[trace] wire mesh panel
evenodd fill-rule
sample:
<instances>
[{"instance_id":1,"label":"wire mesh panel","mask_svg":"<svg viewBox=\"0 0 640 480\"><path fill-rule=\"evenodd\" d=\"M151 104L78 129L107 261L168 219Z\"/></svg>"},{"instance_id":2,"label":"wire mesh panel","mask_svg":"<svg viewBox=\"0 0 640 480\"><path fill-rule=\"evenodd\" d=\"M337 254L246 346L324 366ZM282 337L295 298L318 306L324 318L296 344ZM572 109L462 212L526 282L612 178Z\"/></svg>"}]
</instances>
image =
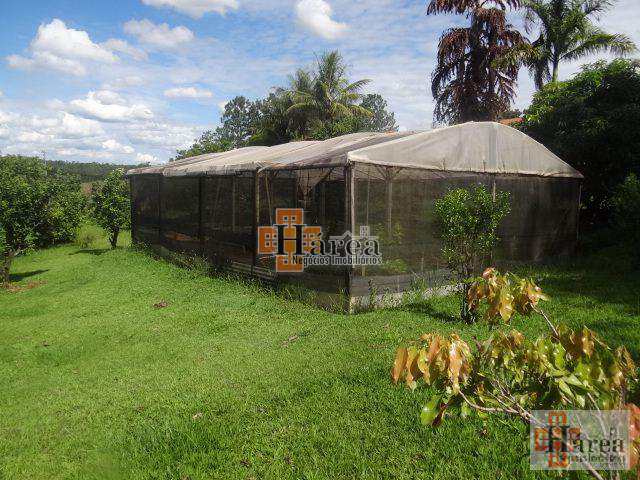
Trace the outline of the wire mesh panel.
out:
<instances>
[{"instance_id":1,"label":"wire mesh panel","mask_svg":"<svg viewBox=\"0 0 640 480\"><path fill-rule=\"evenodd\" d=\"M505 191L510 193L511 212L498 230L501 241L492 262L537 261L573 252L577 235L580 180L576 178L438 171L414 168L358 163L345 166L325 166L320 168L276 169L238 172L217 176L177 177L154 175L138 175L131 178L134 240L151 244L160 244L173 251L203 254L212 262L255 274L261 271L276 273L274 255L256 255L257 227L275 225L278 208L300 208L304 210L304 223L309 226L320 226L325 239L342 235L349 231L357 235L364 226L379 239L382 264L350 267L339 265L308 266L299 274L277 274L278 279L326 293L349 292L352 297L369 295L373 292L401 292L415 285L421 288L449 283L452 278L441 256L441 244L436 233L434 214L434 202L451 189L484 185L490 192Z\"/></svg>"},{"instance_id":2,"label":"wire mesh panel","mask_svg":"<svg viewBox=\"0 0 640 480\"><path fill-rule=\"evenodd\" d=\"M321 226L324 237L343 235L347 228L346 220L347 216L345 203L346 195L344 167L310 168L292 170L267 170L260 173L259 180L259 225L266 226L275 224L276 218L276 210L280 208L301 208L304 212L304 223L309 226ZM337 293L347 290L347 269L343 266L306 266L303 273L289 275L279 274L279 278L318 291ZM275 270L275 260L273 256L260 255L257 259L257 267Z\"/></svg>"},{"instance_id":3,"label":"wire mesh panel","mask_svg":"<svg viewBox=\"0 0 640 480\"><path fill-rule=\"evenodd\" d=\"M496 259L510 261L539 261L561 255L572 254L577 240L578 222L578 207L580 199L580 180L571 178L551 178L527 176L496 176L495 181L497 190L510 192L511 212L504 220L499 230L501 241L497 249Z\"/></svg>"},{"instance_id":4,"label":"wire mesh panel","mask_svg":"<svg viewBox=\"0 0 640 480\"><path fill-rule=\"evenodd\" d=\"M202 178L202 231L205 255L217 264L229 264L233 262L249 265L253 264L253 253L255 248L254 231L254 172L246 172L241 174L207 177Z\"/></svg>"},{"instance_id":5,"label":"wire mesh panel","mask_svg":"<svg viewBox=\"0 0 640 480\"><path fill-rule=\"evenodd\" d=\"M134 241L149 244L155 244L159 243L159 224L160 220L159 199L159 176L155 175L140 175L131 177L132 219L132 234Z\"/></svg>"},{"instance_id":6,"label":"wire mesh panel","mask_svg":"<svg viewBox=\"0 0 640 480\"><path fill-rule=\"evenodd\" d=\"M426 170L358 164L354 169L354 214L356 231L362 226L369 226L373 235L378 235L383 262L381 266L354 267L351 295L365 295L373 288L398 292L405 290L414 282L429 286L436 286L448 282L451 277L442 258L441 245L435 230L434 203L449 190L483 185L491 192L497 190L510 192L511 214L505 219L498 232L502 240L494 260L503 262L518 261L537 261L557 255L571 252L575 245L580 185L579 180L573 179L431 171Z\"/></svg>"},{"instance_id":7,"label":"wire mesh panel","mask_svg":"<svg viewBox=\"0 0 640 480\"><path fill-rule=\"evenodd\" d=\"M198 238L199 232L199 177L163 177L161 183L161 224L162 243L165 247L178 252L199 252L200 243Z\"/></svg>"},{"instance_id":8,"label":"wire mesh panel","mask_svg":"<svg viewBox=\"0 0 640 480\"><path fill-rule=\"evenodd\" d=\"M426 272L445 268L440 253L441 244L435 235L433 209L435 200L440 197L449 189L470 186L485 180L475 174L461 173L452 174L422 170L370 165L357 165L354 170L354 208L356 231L362 226L368 226L373 234L379 238L383 264L380 266L355 269L355 275L394 275Z\"/></svg>"}]
</instances>

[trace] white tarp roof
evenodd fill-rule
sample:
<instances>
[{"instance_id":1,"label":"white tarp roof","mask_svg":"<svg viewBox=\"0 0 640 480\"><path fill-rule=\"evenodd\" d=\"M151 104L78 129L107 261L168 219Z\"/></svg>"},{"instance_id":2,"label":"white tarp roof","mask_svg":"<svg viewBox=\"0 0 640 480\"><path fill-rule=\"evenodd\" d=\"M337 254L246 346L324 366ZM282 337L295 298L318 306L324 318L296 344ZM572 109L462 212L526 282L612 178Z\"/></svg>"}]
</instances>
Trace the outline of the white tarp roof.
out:
<instances>
[{"instance_id":1,"label":"white tarp roof","mask_svg":"<svg viewBox=\"0 0 640 480\"><path fill-rule=\"evenodd\" d=\"M444 171L519 174L553 177L567 177L582 178L581 174L563 161L541 144L514 128L491 122L472 122L425 132L383 133L361 132L321 141L294 142L270 147L247 147L226 152L202 155L169 163L163 166L142 168L129 171L128 175L159 173L168 176L215 174L228 174L245 170L335 166L351 163L363 163Z\"/></svg>"},{"instance_id":2,"label":"white tarp roof","mask_svg":"<svg viewBox=\"0 0 640 480\"><path fill-rule=\"evenodd\" d=\"M553 177L568 177L583 178L580 173L562 160L541 144L520 131L508 126L491 122L471 122L415 134L407 137L353 151L347 155L350 162L376 164L444 171L519 174Z\"/></svg>"}]
</instances>

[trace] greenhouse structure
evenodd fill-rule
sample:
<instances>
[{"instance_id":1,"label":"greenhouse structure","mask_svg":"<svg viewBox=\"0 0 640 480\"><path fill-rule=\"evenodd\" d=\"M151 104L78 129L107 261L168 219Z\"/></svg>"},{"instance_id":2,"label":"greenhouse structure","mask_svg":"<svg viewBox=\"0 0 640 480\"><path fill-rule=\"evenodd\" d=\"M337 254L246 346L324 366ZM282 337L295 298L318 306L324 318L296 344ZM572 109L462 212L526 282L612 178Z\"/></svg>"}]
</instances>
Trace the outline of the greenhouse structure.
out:
<instances>
[{"instance_id":1,"label":"greenhouse structure","mask_svg":"<svg viewBox=\"0 0 640 480\"><path fill-rule=\"evenodd\" d=\"M148 245L162 252L201 256L213 265L279 283L294 284L314 292L319 303L338 305L350 311L383 298L396 299L417 288L427 291L451 284L451 277L442 259L440 243L434 231L433 202L451 189L482 184L491 192L509 191L511 211L499 229L500 242L493 263L537 262L572 253L576 243L582 175L532 138L513 128L493 122L472 122L424 132L376 133L356 133L323 141L300 141L269 147L256 146L188 158L153 167L129 170L132 200L132 237L135 242ZM323 237L357 234L364 226L378 239L381 262L375 265L333 265L309 266L299 273L276 271L274 255L261 254L257 245L260 227L275 225L277 209L296 208L304 210L304 224L322 227Z\"/></svg>"}]
</instances>

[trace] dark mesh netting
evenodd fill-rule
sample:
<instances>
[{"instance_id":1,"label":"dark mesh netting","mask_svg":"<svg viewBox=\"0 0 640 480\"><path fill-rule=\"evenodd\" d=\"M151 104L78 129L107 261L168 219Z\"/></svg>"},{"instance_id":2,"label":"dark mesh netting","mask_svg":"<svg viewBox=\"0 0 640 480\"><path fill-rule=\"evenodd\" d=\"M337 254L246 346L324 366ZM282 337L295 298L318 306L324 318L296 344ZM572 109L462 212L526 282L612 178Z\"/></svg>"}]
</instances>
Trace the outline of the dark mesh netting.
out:
<instances>
[{"instance_id":1,"label":"dark mesh netting","mask_svg":"<svg viewBox=\"0 0 640 480\"><path fill-rule=\"evenodd\" d=\"M482 184L490 191L506 191L510 193L511 214L505 219L499 231L501 241L493 259L486 261L500 265L514 261L537 261L572 252L576 242L580 188L580 179L568 178L450 172L366 164L344 166L238 172L232 175L182 177L150 175L138 175L131 178L134 240L150 244L160 244L173 251L199 254L208 258L211 263L225 265L240 271L299 284L314 290L331 293L348 292L353 297L361 297L376 292L401 292L415 285L422 287L436 286L451 282L451 277L441 257L441 245L435 233L433 210L435 201L451 189ZM306 226L321 226L325 238L342 235L348 230L359 235L361 227L368 227L371 233L379 238L383 264L373 266L309 266L300 274L276 274L274 256L257 254L257 227L274 225L277 208L303 208Z\"/></svg>"},{"instance_id":2,"label":"dark mesh netting","mask_svg":"<svg viewBox=\"0 0 640 480\"><path fill-rule=\"evenodd\" d=\"M578 211L581 184L580 180L571 178L555 178L503 176L496 176L496 190L511 192L511 212L504 220L499 231L501 239L496 255L499 260L516 261L538 261L561 255L572 254L577 241L578 223Z\"/></svg>"},{"instance_id":3,"label":"dark mesh netting","mask_svg":"<svg viewBox=\"0 0 640 480\"><path fill-rule=\"evenodd\" d=\"M159 185L160 177L156 175L144 176L134 176L130 178L132 205L132 236L136 241L149 244L157 244L159 240L160 213L159 208Z\"/></svg>"},{"instance_id":4,"label":"dark mesh netting","mask_svg":"<svg viewBox=\"0 0 640 480\"><path fill-rule=\"evenodd\" d=\"M274 225L277 208L303 208L305 225L322 226L323 236L342 235L346 229L345 219L347 214L345 202L346 194L344 175L345 167L335 167L331 168L311 168L295 170L269 170L261 172L259 178L259 225ZM287 280L315 290L335 293L346 290L347 269L342 266L308 266L302 274L289 275ZM271 256L258 256L257 265L262 268L275 269L275 259Z\"/></svg>"},{"instance_id":5,"label":"dark mesh netting","mask_svg":"<svg viewBox=\"0 0 640 480\"><path fill-rule=\"evenodd\" d=\"M511 214L507 216L499 230L501 242L494 259L486 262L536 261L561 254L570 253L575 245L576 238L580 182L574 179L429 171L416 169L357 164L354 168L354 221L356 233L363 226L368 226L372 234L378 236L383 262L381 266L354 267L351 294L355 296L368 294L372 288L400 292L416 281L425 286L437 286L448 282L451 278L441 255L441 244L435 232L433 209L435 200L443 196L448 190L482 184L490 191L494 189L510 193Z\"/></svg>"},{"instance_id":6,"label":"dark mesh netting","mask_svg":"<svg viewBox=\"0 0 640 480\"><path fill-rule=\"evenodd\" d=\"M169 249L181 252L199 252L199 177L163 177L161 183L161 232L162 244Z\"/></svg>"},{"instance_id":7,"label":"dark mesh netting","mask_svg":"<svg viewBox=\"0 0 640 480\"><path fill-rule=\"evenodd\" d=\"M205 255L218 264L229 264L238 263L252 266L255 246L254 233L254 172L248 172L244 174L202 178L202 229Z\"/></svg>"}]
</instances>

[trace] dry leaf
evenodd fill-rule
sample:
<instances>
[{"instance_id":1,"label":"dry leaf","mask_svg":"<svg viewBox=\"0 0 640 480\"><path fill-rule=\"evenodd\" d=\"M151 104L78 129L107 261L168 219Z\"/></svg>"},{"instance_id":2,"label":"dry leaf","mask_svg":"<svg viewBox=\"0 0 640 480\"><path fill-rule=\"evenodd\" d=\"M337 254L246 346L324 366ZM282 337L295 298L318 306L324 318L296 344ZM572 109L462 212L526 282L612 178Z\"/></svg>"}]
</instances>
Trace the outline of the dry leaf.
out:
<instances>
[{"instance_id":1,"label":"dry leaf","mask_svg":"<svg viewBox=\"0 0 640 480\"><path fill-rule=\"evenodd\" d=\"M407 358L407 349L403 347L399 347L396 352L396 354L393 367L392 366L391 374L394 384L398 382L405 367Z\"/></svg>"}]
</instances>

